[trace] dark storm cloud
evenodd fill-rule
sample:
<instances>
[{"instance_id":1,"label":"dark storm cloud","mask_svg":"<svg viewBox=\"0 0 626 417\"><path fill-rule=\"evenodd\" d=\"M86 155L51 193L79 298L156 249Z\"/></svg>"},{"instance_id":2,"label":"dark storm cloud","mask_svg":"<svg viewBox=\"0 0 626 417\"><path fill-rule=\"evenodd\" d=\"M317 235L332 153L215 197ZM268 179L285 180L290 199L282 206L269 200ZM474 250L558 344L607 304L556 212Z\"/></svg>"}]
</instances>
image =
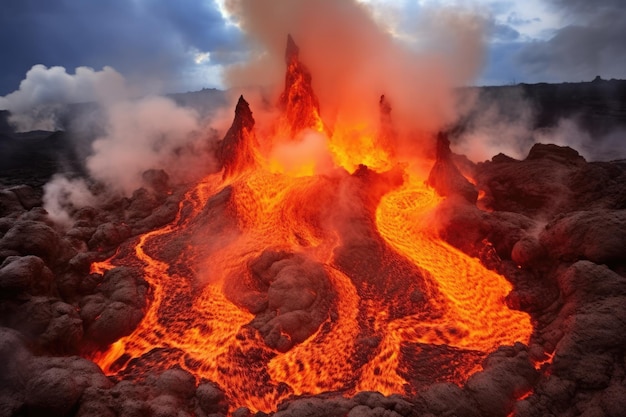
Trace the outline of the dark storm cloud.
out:
<instances>
[{"instance_id":1,"label":"dark storm cloud","mask_svg":"<svg viewBox=\"0 0 626 417\"><path fill-rule=\"evenodd\" d=\"M112 66L133 81L138 80L148 83L153 80L161 80L163 88L174 88L181 83L180 77L187 67L193 65L193 51L212 52L212 59L231 60L230 53L241 49L239 29L226 23L213 1L191 0L170 1L166 0L118 0L96 1L68 0L53 1L45 0L8 0L3 3L0 18L0 52L3 62L0 77L0 96L15 91L26 73L34 64L59 65L71 70L79 66L88 66L100 69L106 65Z\"/></svg>"},{"instance_id":2,"label":"dark storm cloud","mask_svg":"<svg viewBox=\"0 0 626 417\"><path fill-rule=\"evenodd\" d=\"M623 4L623 0L606 0L591 2L580 0L553 0L551 4L569 24L556 31L553 37L545 41L536 41L523 48L517 56L517 61L532 80L551 81L572 81L591 80L597 75L607 78L626 78L626 9Z\"/></svg>"}]
</instances>

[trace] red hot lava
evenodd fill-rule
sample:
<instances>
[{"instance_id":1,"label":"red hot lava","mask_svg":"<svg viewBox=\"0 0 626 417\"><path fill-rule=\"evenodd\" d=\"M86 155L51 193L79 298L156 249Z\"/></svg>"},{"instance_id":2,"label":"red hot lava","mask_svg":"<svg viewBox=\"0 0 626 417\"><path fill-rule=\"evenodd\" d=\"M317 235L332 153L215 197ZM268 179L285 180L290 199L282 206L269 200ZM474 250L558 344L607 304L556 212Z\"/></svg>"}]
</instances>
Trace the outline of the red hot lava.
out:
<instances>
[{"instance_id":1,"label":"red hot lava","mask_svg":"<svg viewBox=\"0 0 626 417\"><path fill-rule=\"evenodd\" d=\"M93 265L99 270L121 265L139 266L152 289L150 304L143 321L131 335L124 337L94 358L107 373L140 379L144 370L180 366L197 376L217 382L227 395L230 404L265 411L275 410L278 403L289 396L335 391L349 395L362 390L409 394L437 381L461 382L478 369L481 359L501 345L528 341L532 330L529 315L509 309L503 301L512 286L502 277L440 239L432 228L431 212L442 199L420 175L395 163L389 125L375 135L345 136L343 132L360 130L345 126L325 127L311 84L311 75L298 58L298 48L289 37L286 57L287 71L285 87L278 104L281 112L272 137L256 137L253 114L242 96L238 102L233 123L217 152L223 171L207 177L185 195L174 223L143 235L134 244L126 246L106 265ZM264 150L295 140L308 131L324 136L333 168L320 173L315 161L304 161L299 170L287 169ZM390 105L381 98L381 120L389 121Z\"/></svg>"}]
</instances>

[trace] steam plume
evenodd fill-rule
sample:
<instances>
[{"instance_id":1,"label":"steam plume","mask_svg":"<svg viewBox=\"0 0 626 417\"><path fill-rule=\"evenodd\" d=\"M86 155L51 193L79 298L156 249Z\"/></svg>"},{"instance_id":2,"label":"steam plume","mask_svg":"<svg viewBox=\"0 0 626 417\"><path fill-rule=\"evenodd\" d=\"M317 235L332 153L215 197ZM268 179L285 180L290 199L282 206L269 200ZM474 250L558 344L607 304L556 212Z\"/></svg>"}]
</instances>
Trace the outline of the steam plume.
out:
<instances>
[{"instance_id":1,"label":"steam plume","mask_svg":"<svg viewBox=\"0 0 626 417\"><path fill-rule=\"evenodd\" d=\"M424 11L415 17L416 27L421 28L410 33L393 35L384 24L376 20L368 7L353 0L294 0L229 0L227 7L247 37L253 49L252 58L249 63L231 68L225 79L231 87L251 85L251 83L280 86L280 78L284 71L283 56L286 33L291 33L300 47L302 62L306 63L313 75L313 86L319 98L323 118L330 126L370 124L379 118L378 98L384 93L393 107L393 118L401 128L400 134L405 138L413 138L415 133L431 133L455 121L458 113L452 87L466 83L473 79L481 65L483 54L483 20L479 15L463 10L441 9Z\"/></svg>"}]
</instances>

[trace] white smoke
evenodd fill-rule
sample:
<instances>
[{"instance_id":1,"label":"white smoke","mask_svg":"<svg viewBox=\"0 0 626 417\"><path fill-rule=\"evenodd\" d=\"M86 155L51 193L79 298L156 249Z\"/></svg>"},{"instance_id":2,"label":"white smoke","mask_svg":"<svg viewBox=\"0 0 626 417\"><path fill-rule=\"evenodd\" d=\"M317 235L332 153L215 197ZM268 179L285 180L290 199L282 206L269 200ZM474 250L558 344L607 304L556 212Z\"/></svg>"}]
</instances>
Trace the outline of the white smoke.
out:
<instances>
[{"instance_id":1,"label":"white smoke","mask_svg":"<svg viewBox=\"0 0 626 417\"><path fill-rule=\"evenodd\" d=\"M90 102L109 103L129 96L129 90L122 75L110 67L104 67L100 72L87 67L77 67L74 74L68 74L65 68L58 66L48 68L43 65L34 65L27 73L18 90L0 98L0 109L10 111L11 115L9 120L14 126L17 131L45 130L50 131L63 129L59 122L59 114L62 109L61 105L69 103L83 103Z\"/></svg>"},{"instance_id":2,"label":"white smoke","mask_svg":"<svg viewBox=\"0 0 626 417\"><path fill-rule=\"evenodd\" d=\"M110 104L106 111L108 123L106 135L96 139L93 144L93 153L87 160L87 168L93 178L107 185L109 189L129 195L142 185L141 173L152 168L164 168L175 176L182 175L191 167L177 158L181 152L190 157L199 145L195 140L194 133L200 129L198 113L191 109L178 107L173 101L162 97L149 97L136 100L126 100Z\"/></svg>"},{"instance_id":3,"label":"white smoke","mask_svg":"<svg viewBox=\"0 0 626 417\"><path fill-rule=\"evenodd\" d=\"M454 142L452 147L454 152L466 155L471 160L475 162L482 162L499 153L503 153L517 159L523 159L527 154L534 141L533 132L535 117L535 110L533 104L524 95L522 89L509 89L506 95L501 94L496 97L491 97L486 94L479 95L471 109L471 116L463 132Z\"/></svg>"},{"instance_id":4,"label":"white smoke","mask_svg":"<svg viewBox=\"0 0 626 417\"><path fill-rule=\"evenodd\" d=\"M86 182L82 179L70 179L60 174L56 174L44 187L44 197L43 195L44 206L51 220L63 227L69 227L71 224L71 213L76 209L96 204L97 199L91 192Z\"/></svg>"},{"instance_id":5,"label":"white smoke","mask_svg":"<svg viewBox=\"0 0 626 417\"><path fill-rule=\"evenodd\" d=\"M0 106L11 111L11 121L20 130L55 130L60 128L59 117L70 103L92 103L97 111L83 114L83 120L73 124L72 136L78 144L89 144L88 138L94 139L85 165L92 180L104 185L107 192L130 196L132 192L143 185L142 173L149 169L165 169L174 182L186 181L212 171L217 166L210 152L210 142L214 138L209 138L197 112L190 108L178 106L172 99L156 96L136 98L136 93L119 73L112 68L106 67L100 71L82 67L76 69L75 74L70 74L62 67L47 68L37 64L27 73L18 90L0 99ZM56 176L45 187L44 206L54 220L66 225L73 209L97 203L97 199L90 193L87 184L82 180Z\"/></svg>"}]
</instances>

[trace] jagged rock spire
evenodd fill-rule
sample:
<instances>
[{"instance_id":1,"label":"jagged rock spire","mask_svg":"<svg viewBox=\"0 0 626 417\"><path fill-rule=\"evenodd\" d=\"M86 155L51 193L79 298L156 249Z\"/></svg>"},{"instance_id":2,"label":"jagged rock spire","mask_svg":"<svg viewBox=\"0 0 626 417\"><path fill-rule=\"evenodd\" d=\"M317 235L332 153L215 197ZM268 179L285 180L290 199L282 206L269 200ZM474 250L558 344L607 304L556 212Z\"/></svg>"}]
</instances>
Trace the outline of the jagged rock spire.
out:
<instances>
[{"instance_id":1,"label":"jagged rock spire","mask_svg":"<svg viewBox=\"0 0 626 417\"><path fill-rule=\"evenodd\" d=\"M284 90L280 96L278 106L282 112L282 116L279 122L279 128L282 133L287 135L292 139L301 131L305 129L312 129L322 132L325 128L320 116L320 111L319 102L313 90L311 82L312 78L308 68L301 63L299 59L299 49L290 34L288 35L285 56L286 65L285 86Z\"/></svg>"},{"instance_id":2,"label":"jagged rock spire","mask_svg":"<svg viewBox=\"0 0 626 417\"><path fill-rule=\"evenodd\" d=\"M450 142L448 138L448 134L444 132L439 132L437 136L436 153L436 161L428 177L427 184L434 188L439 195L446 196L458 195L471 203L476 203L478 197L478 193L476 189L461 173L452 160L452 152L450 148Z\"/></svg>"},{"instance_id":3,"label":"jagged rock spire","mask_svg":"<svg viewBox=\"0 0 626 417\"><path fill-rule=\"evenodd\" d=\"M258 146L254 130L255 121L252 115L249 105L242 95L239 99L235 111L235 116L232 124L221 143L217 153L218 160L222 164L224 171L224 177L227 177L255 166L257 161L256 156L256 150Z\"/></svg>"},{"instance_id":4,"label":"jagged rock spire","mask_svg":"<svg viewBox=\"0 0 626 417\"><path fill-rule=\"evenodd\" d=\"M393 125L391 115L392 109L391 104L384 94L380 96L379 105L380 122L378 134L378 143L392 158L395 154L394 147L393 145L397 135Z\"/></svg>"},{"instance_id":5,"label":"jagged rock spire","mask_svg":"<svg viewBox=\"0 0 626 417\"><path fill-rule=\"evenodd\" d=\"M288 34L285 55L285 61L288 66L291 62L295 60L298 60L299 56L299 48L295 43L291 34Z\"/></svg>"}]
</instances>

